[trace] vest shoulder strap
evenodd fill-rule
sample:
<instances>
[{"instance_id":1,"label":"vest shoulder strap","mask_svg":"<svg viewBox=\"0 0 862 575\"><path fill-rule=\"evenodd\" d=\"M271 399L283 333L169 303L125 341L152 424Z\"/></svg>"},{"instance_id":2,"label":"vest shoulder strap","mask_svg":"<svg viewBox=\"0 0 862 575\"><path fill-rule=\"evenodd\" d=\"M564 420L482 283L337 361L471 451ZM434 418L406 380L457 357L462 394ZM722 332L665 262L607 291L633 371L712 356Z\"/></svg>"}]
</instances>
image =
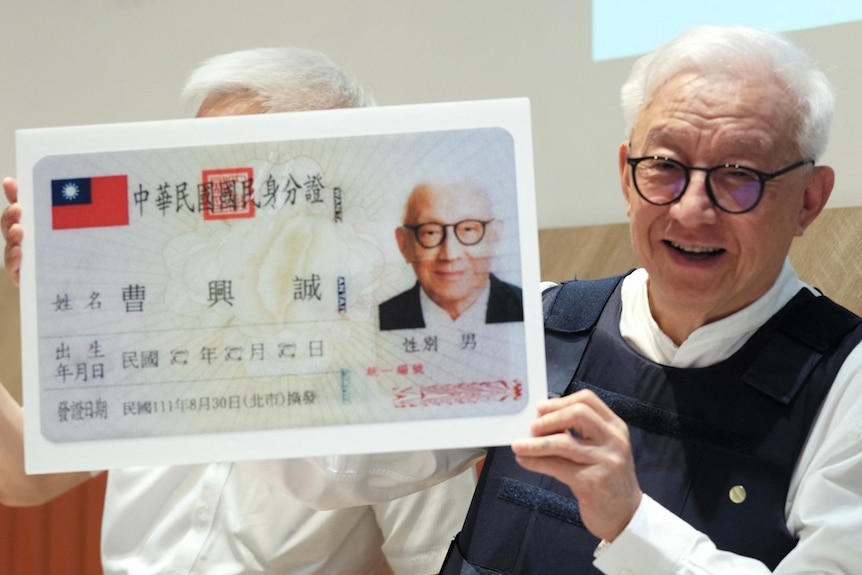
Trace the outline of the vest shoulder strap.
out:
<instances>
[{"instance_id":1,"label":"vest shoulder strap","mask_svg":"<svg viewBox=\"0 0 862 575\"><path fill-rule=\"evenodd\" d=\"M548 289L542 293L545 325L545 329L565 333L572 333L590 330L595 324L605 304L619 283L628 273L605 278L593 280L576 280L568 281Z\"/></svg>"},{"instance_id":2,"label":"vest shoulder strap","mask_svg":"<svg viewBox=\"0 0 862 575\"><path fill-rule=\"evenodd\" d=\"M782 311L776 334L757 355L748 371L742 377L743 381L784 405L789 405L823 356L841 343L844 338L862 322L859 317L824 296L816 297L804 288Z\"/></svg>"},{"instance_id":3,"label":"vest shoulder strap","mask_svg":"<svg viewBox=\"0 0 862 575\"><path fill-rule=\"evenodd\" d=\"M549 288L542 293L545 325L545 345L549 397L559 397L564 394L577 369L588 342L589 336L608 300L626 274L595 280L574 280Z\"/></svg>"}]
</instances>

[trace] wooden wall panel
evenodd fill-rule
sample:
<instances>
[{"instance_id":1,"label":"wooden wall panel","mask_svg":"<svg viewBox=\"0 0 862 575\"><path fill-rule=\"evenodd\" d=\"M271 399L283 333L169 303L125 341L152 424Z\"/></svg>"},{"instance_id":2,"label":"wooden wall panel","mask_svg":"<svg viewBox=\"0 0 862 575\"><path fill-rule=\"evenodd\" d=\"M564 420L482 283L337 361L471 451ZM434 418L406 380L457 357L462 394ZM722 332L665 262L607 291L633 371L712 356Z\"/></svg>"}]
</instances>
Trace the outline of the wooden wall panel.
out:
<instances>
[{"instance_id":1,"label":"wooden wall panel","mask_svg":"<svg viewBox=\"0 0 862 575\"><path fill-rule=\"evenodd\" d=\"M857 314L862 315L862 207L826 209L802 237L795 240L790 253L791 262L801 278ZM598 226L590 226L539 230L539 238L541 259L541 275L543 280L558 282L574 278L589 279L621 273L639 264L631 248L627 223Z\"/></svg>"},{"instance_id":2,"label":"wooden wall panel","mask_svg":"<svg viewBox=\"0 0 862 575\"><path fill-rule=\"evenodd\" d=\"M862 207L826 209L820 217L811 225L802 238L797 238L790 252L791 260L800 277L837 302L862 316Z\"/></svg>"},{"instance_id":3,"label":"wooden wall panel","mask_svg":"<svg viewBox=\"0 0 862 575\"><path fill-rule=\"evenodd\" d=\"M27 508L11 508L0 506L0 572L4 575L102 575L100 552L100 528L105 492L106 474L102 474L45 505Z\"/></svg>"},{"instance_id":4,"label":"wooden wall panel","mask_svg":"<svg viewBox=\"0 0 862 575\"><path fill-rule=\"evenodd\" d=\"M592 279L605 277L626 271L638 265L637 260L631 248L628 224L611 224L607 225L547 229L539 230L541 280L558 282L574 279Z\"/></svg>"},{"instance_id":5,"label":"wooden wall panel","mask_svg":"<svg viewBox=\"0 0 862 575\"><path fill-rule=\"evenodd\" d=\"M21 398L21 356L20 331L19 290L7 279L5 270L0 265L0 383L6 386L12 396L20 402ZM2 246L2 238L0 238L0 246Z\"/></svg>"}]
</instances>

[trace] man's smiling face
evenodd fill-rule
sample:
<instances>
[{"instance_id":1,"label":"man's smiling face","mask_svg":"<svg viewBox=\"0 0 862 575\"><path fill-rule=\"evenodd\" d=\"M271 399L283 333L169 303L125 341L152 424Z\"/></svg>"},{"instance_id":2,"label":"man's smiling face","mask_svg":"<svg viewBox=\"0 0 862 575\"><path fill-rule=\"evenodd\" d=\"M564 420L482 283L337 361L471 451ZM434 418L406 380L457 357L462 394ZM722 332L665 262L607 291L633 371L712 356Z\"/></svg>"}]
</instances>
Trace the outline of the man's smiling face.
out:
<instances>
[{"instance_id":1,"label":"man's smiling face","mask_svg":"<svg viewBox=\"0 0 862 575\"><path fill-rule=\"evenodd\" d=\"M796 125L791 116L792 105L775 82L745 82L727 75L699 76L683 73L660 87L646 103L634 126L630 141L621 145L619 155L622 188L626 201L634 250L649 274L649 295L653 314L659 323L682 310L702 317L701 325L729 315L751 303L772 287L795 235L800 235L808 224L806 191L817 168L808 165L768 181L761 201L752 212L741 214L722 213L706 194L704 172L692 171L689 187L677 202L663 206L649 205L635 190L626 157L665 156L692 166L709 167L721 164L738 164L770 173L802 159L795 140Z\"/></svg>"}]
</instances>

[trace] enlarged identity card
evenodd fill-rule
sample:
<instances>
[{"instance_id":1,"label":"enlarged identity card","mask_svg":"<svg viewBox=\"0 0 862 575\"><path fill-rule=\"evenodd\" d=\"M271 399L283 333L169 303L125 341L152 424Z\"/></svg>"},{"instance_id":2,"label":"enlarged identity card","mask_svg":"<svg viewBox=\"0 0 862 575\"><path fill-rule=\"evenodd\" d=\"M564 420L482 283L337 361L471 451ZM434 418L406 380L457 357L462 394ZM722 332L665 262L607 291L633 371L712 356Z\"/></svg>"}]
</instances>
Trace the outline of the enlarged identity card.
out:
<instances>
[{"instance_id":1,"label":"enlarged identity card","mask_svg":"<svg viewBox=\"0 0 862 575\"><path fill-rule=\"evenodd\" d=\"M19 184L26 240L21 285L26 461L29 473L132 466L499 445L527 435L537 402L546 396L529 106L525 99L515 99L18 131L17 138Z\"/></svg>"}]
</instances>

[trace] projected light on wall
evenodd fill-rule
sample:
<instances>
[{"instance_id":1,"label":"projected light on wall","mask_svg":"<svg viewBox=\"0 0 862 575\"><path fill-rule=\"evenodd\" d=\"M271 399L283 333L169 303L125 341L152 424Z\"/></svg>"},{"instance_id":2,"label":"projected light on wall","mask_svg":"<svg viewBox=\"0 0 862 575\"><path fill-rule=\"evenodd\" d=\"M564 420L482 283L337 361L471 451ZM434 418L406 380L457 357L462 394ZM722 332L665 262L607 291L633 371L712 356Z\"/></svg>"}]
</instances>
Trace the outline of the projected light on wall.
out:
<instances>
[{"instance_id":1,"label":"projected light on wall","mask_svg":"<svg viewBox=\"0 0 862 575\"><path fill-rule=\"evenodd\" d=\"M744 25L776 31L790 31L838 24L862 19L862 2L843 0L818 0L815 4L808 0L784 0L780 2L758 2L750 0L724 0L720 3L710 3L687 0L592 0L593 60L597 61L642 54L671 39L687 28L698 25Z\"/></svg>"}]
</instances>

